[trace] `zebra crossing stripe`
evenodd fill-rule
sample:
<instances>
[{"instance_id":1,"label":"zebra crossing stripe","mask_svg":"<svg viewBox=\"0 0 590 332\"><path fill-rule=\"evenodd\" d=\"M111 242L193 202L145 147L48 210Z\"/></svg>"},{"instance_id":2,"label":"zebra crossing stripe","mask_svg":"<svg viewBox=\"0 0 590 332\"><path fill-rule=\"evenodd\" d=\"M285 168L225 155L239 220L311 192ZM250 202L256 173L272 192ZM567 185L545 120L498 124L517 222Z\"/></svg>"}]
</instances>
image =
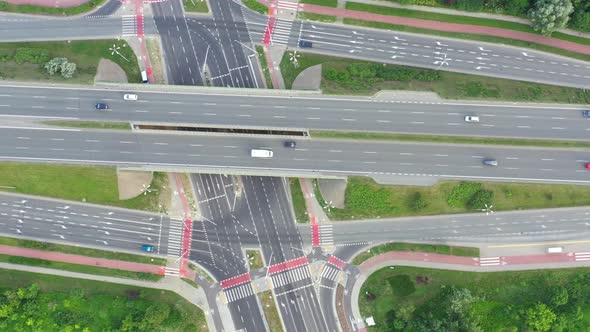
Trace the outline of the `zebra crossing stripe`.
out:
<instances>
[{"instance_id":1,"label":"zebra crossing stripe","mask_svg":"<svg viewBox=\"0 0 590 332\"><path fill-rule=\"evenodd\" d=\"M245 283L247 284L242 284L238 286L225 289L224 290L225 295L227 299L228 304L229 303L254 295L254 291L251 285L251 283Z\"/></svg>"}]
</instances>

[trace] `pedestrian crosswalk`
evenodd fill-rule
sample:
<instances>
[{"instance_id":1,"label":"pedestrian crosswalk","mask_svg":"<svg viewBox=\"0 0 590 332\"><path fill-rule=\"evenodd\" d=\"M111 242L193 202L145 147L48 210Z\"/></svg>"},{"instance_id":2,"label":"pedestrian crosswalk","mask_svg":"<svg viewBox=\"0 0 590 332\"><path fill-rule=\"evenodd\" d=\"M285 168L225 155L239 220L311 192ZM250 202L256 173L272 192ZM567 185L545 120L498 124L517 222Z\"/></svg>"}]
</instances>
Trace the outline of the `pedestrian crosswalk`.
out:
<instances>
[{"instance_id":1,"label":"pedestrian crosswalk","mask_svg":"<svg viewBox=\"0 0 590 332\"><path fill-rule=\"evenodd\" d=\"M136 15L122 15L122 36L136 36L137 34Z\"/></svg>"},{"instance_id":2,"label":"pedestrian crosswalk","mask_svg":"<svg viewBox=\"0 0 590 332\"><path fill-rule=\"evenodd\" d=\"M168 246L168 250L167 255L174 257L180 257L181 255L182 238L184 226L183 220L175 219L171 218L169 223Z\"/></svg>"},{"instance_id":3,"label":"pedestrian crosswalk","mask_svg":"<svg viewBox=\"0 0 590 332\"><path fill-rule=\"evenodd\" d=\"M320 224L320 240L321 246L330 246L334 245L333 232L333 225L331 224Z\"/></svg>"},{"instance_id":4,"label":"pedestrian crosswalk","mask_svg":"<svg viewBox=\"0 0 590 332\"><path fill-rule=\"evenodd\" d=\"M177 268L169 267L165 267L165 275L170 276L179 276L180 274L180 270Z\"/></svg>"},{"instance_id":5,"label":"pedestrian crosswalk","mask_svg":"<svg viewBox=\"0 0 590 332\"><path fill-rule=\"evenodd\" d=\"M224 290L225 295L228 303L229 303L245 298L249 296L254 295L254 291L250 282L249 282L237 286L225 289Z\"/></svg>"},{"instance_id":6,"label":"pedestrian crosswalk","mask_svg":"<svg viewBox=\"0 0 590 332\"><path fill-rule=\"evenodd\" d=\"M283 19L278 17L275 21L274 29L272 30L271 39L271 43L274 45L287 45L291 34L291 29L293 24L293 20Z\"/></svg>"},{"instance_id":7,"label":"pedestrian crosswalk","mask_svg":"<svg viewBox=\"0 0 590 332\"><path fill-rule=\"evenodd\" d=\"M278 9L281 10L292 10L297 11L299 6L298 2L293 2L289 1L279 0L277 6Z\"/></svg>"},{"instance_id":8,"label":"pedestrian crosswalk","mask_svg":"<svg viewBox=\"0 0 590 332\"><path fill-rule=\"evenodd\" d=\"M586 261L590 260L590 252L576 252L575 254L574 252L575 261Z\"/></svg>"},{"instance_id":9,"label":"pedestrian crosswalk","mask_svg":"<svg viewBox=\"0 0 590 332\"><path fill-rule=\"evenodd\" d=\"M479 265L482 266L494 266L499 265L501 264L500 259L500 257L489 257L485 258L480 258L479 261Z\"/></svg>"},{"instance_id":10,"label":"pedestrian crosswalk","mask_svg":"<svg viewBox=\"0 0 590 332\"><path fill-rule=\"evenodd\" d=\"M292 269L287 270L279 273L273 274L271 277L274 288L281 287L285 285L294 283L311 277L311 276L308 264Z\"/></svg>"},{"instance_id":11,"label":"pedestrian crosswalk","mask_svg":"<svg viewBox=\"0 0 590 332\"><path fill-rule=\"evenodd\" d=\"M337 268L330 264L325 264L321 274L321 278L326 279L331 281L335 281L338 277L341 270Z\"/></svg>"}]
</instances>

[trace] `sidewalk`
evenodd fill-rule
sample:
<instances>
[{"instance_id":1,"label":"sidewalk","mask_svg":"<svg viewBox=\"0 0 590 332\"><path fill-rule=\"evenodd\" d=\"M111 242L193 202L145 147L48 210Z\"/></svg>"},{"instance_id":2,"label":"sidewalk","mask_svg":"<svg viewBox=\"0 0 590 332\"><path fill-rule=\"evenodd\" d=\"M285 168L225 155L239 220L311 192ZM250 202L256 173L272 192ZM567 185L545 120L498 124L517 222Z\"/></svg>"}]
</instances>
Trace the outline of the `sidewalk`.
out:
<instances>
[{"instance_id":1,"label":"sidewalk","mask_svg":"<svg viewBox=\"0 0 590 332\"><path fill-rule=\"evenodd\" d=\"M491 27L449 23L434 21L376 14L365 12L334 8L306 4L301 6L300 11L305 12L361 20L408 26L419 28L449 32L477 34L494 36L531 42L559 48L575 52L586 54L590 54L590 46L575 43L563 40L530 33ZM264 4L263 0L258 1Z\"/></svg>"},{"instance_id":2,"label":"sidewalk","mask_svg":"<svg viewBox=\"0 0 590 332\"><path fill-rule=\"evenodd\" d=\"M147 264L91 257L79 255L69 254L58 252L45 251L25 248L0 245L0 254L33 258L77 264L93 266L137 272L142 272L163 275L165 270L164 266L160 266Z\"/></svg>"},{"instance_id":3,"label":"sidewalk","mask_svg":"<svg viewBox=\"0 0 590 332\"><path fill-rule=\"evenodd\" d=\"M58 8L65 8L76 7L81 5L90 1L91 0L5 0L6 2L15 4L20 5L31 5L43 7ZM107 0L104 2L109 1Z\"/></svg>"}]
</instances>

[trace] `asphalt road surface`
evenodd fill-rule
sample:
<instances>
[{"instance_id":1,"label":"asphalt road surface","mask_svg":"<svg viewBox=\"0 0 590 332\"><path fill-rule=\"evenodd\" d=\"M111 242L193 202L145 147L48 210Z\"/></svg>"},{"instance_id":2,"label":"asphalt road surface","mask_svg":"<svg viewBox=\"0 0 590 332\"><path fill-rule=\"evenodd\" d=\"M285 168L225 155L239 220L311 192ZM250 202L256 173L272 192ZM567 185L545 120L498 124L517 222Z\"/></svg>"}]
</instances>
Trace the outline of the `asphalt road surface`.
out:
<instances>
[{"instance_id":1,"label":"asphalt road surface","mask_svg":"<svg viewBox=\"0 0 590 332\"><path fill-rule=\"evenodd\" d=\"M484 103L486 102L412 102L362 98L309 96L305 97L258 96L196 93L192 94L139 92L139 100L135 102L124 101L122 97L125 91L29 88L1 86L0 115L69 117L86 120L166 123L273 128L298 128L321 130L364 131L418 134L528 138L586 140L590 129L590 121L582 116L582 110L590 108L582 106L568 106ZM108 103L110 111L95 111L94 104L98 102ZM463 120L466 115L479 115L480 123L468 123Z\"/></svg>"},{"instance_id":2,"label":"asphalt road surface","mask_svg":"<svg viewBox=\"0 0 590 332\"><path fill-rule=\"evenodd\" d=\"M296 50L298 40L308 40L313 42L314 48L300 50L331 54L342 57L351 57L383 62L521 80L584 88L590 84L590 64L580 61L521 48L517 48L474 41L455 40L446 38L386 31L371 30L358 27L294 21L285 45ZM0 41L32 41L82 39L98 39L118 36L122 34L122 18L113 16L88 18L84 17L63 19L45 18L22 18L3 14L0 18L3 28L0 32ZM227 36L247 30L253 43L261 42L267 22L266 17L244 9L244 19L246 23L234 22L225 22L228 31L235 30ZM218 23L211 19L201 21L203 29L215 30ZM150 26L146 20L146 34L154 34L158 31ZM157 22L160 33L173 33ZM174 57L178 62L185 59ZM155 15L160 14L155 9ZM185 36L188 30L182 32Z\"/></svg>"},{"instance_id":3,"label":"asphalt road surface","mask_svg":"<svg viewBox=\"0 0 590 332\"><path fill-rule=\"evenodd\" d=\"M125 166L156 170L166 170L177 169L185 171L228 174L238 172L263 175L284 174L296 176L305 174L309 176L332 175L367 175L385 181L407 183L432 183L442 179L471 179L487 181L508 181L550 183L590 184L584 164L590 161L588 150L575 149L521 148L512 147L379 142L375 141L319 140L299 139L297 148L284 148L282 139L257 137L240 137L138 133L122 131L83 131L67 129L19 128L4 127L0 135L0 159L39 162L64 162L86 164L103 164ZM250 158L250 150L257 148L274 150L274 158ZM482 161L491 158L498 160L498 167L483 166Z\"/></svg>"}]
</instances>

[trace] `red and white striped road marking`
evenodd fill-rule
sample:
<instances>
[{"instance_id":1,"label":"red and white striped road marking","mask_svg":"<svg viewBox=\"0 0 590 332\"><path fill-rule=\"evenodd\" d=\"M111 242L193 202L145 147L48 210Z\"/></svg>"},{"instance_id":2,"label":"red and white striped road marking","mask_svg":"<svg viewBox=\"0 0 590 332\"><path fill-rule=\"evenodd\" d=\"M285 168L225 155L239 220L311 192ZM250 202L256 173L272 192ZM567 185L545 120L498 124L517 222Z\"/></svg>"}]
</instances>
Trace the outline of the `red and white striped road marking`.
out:
<instances>
[{"instance_id":1,"label":"red and white striped road marking","mask_svg":"<svg viewBox=\"0 0 590 332\"><path fill-rule=\"evenodd\" d=\"M501 258L499 257L481 257L483 258L479 258L479 266L496 266L501 264Z\"/></svg>"},{"instance_id":2,"label":"red and white striped road marking","mask_svg":"<svg viewBox=\"0 0 590 332\"><path fill-rule=\"evenodd\" d=\"M337 267L342 270L343 269L346 267L347 263L344 261L335 256L331 255L330 255L327 262Z\"/></svg>"},{"instance_id":3,"label":"red and white striped road marking","mask_svg":"<svg viewBox=\"0 0 590 332\"><path fill-rule=\"evenodd\" d=\"M225 289L245 283L251 281L251 277L249 273L244 273L244 274L232 277L219 282L220 286L224 289Z\"/></svg>"},{"instance_id":4,"label":"red and white striped road marking","mask_svg":"<svg viewBox=\"0 0 590 332\"><path fill-rule=\"evenodd\" d=\"M267 272L268 274L272 274L282 272L291 269L293 269L306 264L308 263L308 261L307 257L303 256L298 258L297 258L287 261L269 266Z\"/></svg>"},{"instance_id":5,"label":"red and white striped road marking","mask_svg":"<svg viewBox=\"0 0 590 332\"><path fill-rule=\"evenodd\" d=\"M574 255L575 261L586 261L590 260L590 252L575 252Z\"/></svg>"}]
</instances>

